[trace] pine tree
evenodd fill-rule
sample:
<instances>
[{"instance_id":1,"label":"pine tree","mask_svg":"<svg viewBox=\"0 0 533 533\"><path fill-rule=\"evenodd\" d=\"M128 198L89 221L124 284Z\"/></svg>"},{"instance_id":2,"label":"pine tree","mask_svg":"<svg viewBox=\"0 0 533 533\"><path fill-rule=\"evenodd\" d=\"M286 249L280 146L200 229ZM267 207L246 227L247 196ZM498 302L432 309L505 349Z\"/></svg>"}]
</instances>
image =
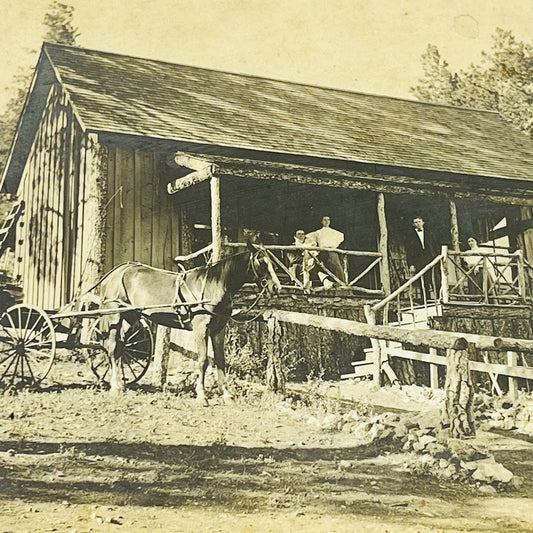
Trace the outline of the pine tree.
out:
<instances>
[{"instance_id":1,"label":"pine tree","mask_svg":"<svg viewBox=\"0 0 533 533\"><path fill-rule=\"evenodd\" d=\"M447 63L440 55L436 47L430 44L422 57L423 75L418 84L411 89L412 94L420 100L431 102L474 108L496 110L505 118L526 133L533 134L533 48L533 44L526 44L517 40L512 33L498 28L493 36L493 42L490 50L483 53L480 62L456 73L450 71Z\"/></svg>"},{"instance_id":2,"label":"pine tree","mask_svg":"<svg viewBox=\"0 0 533 533\"><path fill-rule=\"evenodd\" d=\"M33 70L20 69L13 79L10 89L12 95L7 104L4 112L0 116L0 174L3 170L9 153L11 144L32 78ZM75 46L79 37L79 31L73 22L74 8L55 0L50 3L43 22L45 28L44 41ZM36 54L35 50L28 53Z\"/></svg>"}]
</instances>

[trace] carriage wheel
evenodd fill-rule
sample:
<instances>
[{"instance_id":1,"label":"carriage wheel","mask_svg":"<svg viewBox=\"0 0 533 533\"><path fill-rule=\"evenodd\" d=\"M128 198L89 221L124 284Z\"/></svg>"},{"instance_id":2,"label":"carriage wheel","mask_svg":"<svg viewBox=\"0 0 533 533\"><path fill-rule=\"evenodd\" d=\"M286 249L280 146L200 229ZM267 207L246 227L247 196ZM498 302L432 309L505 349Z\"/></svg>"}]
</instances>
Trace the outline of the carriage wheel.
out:
<instances>
[{"instance_id":1,"label":"carriage wheel","mask_svg":"<svg viewBox=\"0 0 533 533\"><path fill-rule=\"evenodd\" d=\"M138 382L147 372L153 354L154 346L154 337L147 320L141 319L126 333L123 351L120 361L123 378L126 385ZM102 331L101 326L102 322L99 318L92 326L89 336L89 343L99 344L101 349L91 349L89 359L92 371L100 383L108 384L110 379L111 367L110 361L106 351L103 347L103 340L107 332Z\"/></svg>"},{"instance_id":2,"label":"carriage wheel","mask_svg":"<svg viewBox=\"0 0 533 533\"><path fill-rule=\"evenodd\" d=\"M42 310L35 306L21 304L10 307L0 316L0 388L35 386L47 376L54 362L56 351L56 342L54 326L49 316Z\"/></svg>"}]
</instances>

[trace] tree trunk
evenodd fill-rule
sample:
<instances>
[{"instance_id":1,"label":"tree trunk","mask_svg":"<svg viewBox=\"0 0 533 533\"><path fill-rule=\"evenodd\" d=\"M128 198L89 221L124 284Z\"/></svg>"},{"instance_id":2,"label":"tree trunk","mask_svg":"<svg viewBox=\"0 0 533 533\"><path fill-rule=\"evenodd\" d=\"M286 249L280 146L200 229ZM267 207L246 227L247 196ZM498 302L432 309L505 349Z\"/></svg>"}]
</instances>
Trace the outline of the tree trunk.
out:
<instances>
[{"instance_id":1,"label":"tree trunk","mask_svg":"<svg viewBox=\"0 0 533 533\"><path fill-rule=\"evenodd\" d=\"M267 351L268 357L266 375L267 390L278 393L285 393L285 389L286 379L283 367L281 354L282 350L282 329L278 320L274 316L267 319L267 342L264 344Z\"/></svg>"},{"instance_id":2,"label":"tree trunk","mask_svg":"<svg viewBox=\"0 0 533 533\"><path fill-rule=\"evenodd\" d=\"M166 384L170 347L170 337L171 329L167 327L159 325L157 328L154 355L152 363L152 386L162 389Z\"/></svg>"},{"instance_id":3,"label":"tree trunk","mask_svg":"<svg viewBox=\"0 0 533 533\"><path fill-rule=\"evenodd\" d=\"M443 424L450 426L450 436L453 438L461 438L475 436L475 430L473 410L473 391L470 377L469 362L469 356L475 354L475 345L469 344L468 350L447 350L447 357L448 361L445 388L446 393L445 408L443 415Z\"/></svg>"}]
</instances>

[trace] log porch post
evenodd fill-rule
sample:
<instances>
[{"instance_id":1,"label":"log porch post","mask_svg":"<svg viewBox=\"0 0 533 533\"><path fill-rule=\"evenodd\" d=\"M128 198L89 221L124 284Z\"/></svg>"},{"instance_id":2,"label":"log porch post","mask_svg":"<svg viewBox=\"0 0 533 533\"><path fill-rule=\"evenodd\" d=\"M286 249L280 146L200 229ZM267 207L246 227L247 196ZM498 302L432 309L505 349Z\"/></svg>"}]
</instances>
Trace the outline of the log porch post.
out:
<instances>
[{"instance_id":1,"label":"log porch post","mask_svg":"<svg viewBox=\"0 0 533 533\"><path fill-rule=\"evenodd\" d=\"M453 251L460 251L459 230L458 224L457 209L456 204L454 200L449 200L450 212L450 225L451 243Z\"/></svg>"},{"instance_id":2,"label":"log porch post","mask_svg":"<svg viewBox=\"0 0 533 533\"><path fill-rule=\"evenodd\" d=\"M222 240L221 217L220 181L220 178L216 176L212 176L210 179L211 205L211 222L212 244L212 262L219 261L222 255Z\"/></svg>"},{"instance_id":3,"label":"log porch post","mask_svg":"<svg viewBox=\"0 0 533 533\"><path fill-rule=\"evenodd\" d=\"M391 286L389 262L388 243L388 232L385 208L385 200L384 193L379 192L377 196L377 208L379 227L379 251L382 255L381 270L380 268L382 286L385 296L389 295L391 292Z\"/></svg>"}]
</instances>

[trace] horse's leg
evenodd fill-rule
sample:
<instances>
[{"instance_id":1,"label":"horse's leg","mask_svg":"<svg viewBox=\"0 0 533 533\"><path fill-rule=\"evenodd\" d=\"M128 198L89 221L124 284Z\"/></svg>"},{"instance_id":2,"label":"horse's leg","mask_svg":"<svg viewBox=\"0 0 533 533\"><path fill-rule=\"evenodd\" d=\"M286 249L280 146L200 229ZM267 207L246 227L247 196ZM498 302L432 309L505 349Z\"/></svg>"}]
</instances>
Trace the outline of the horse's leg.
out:
<instances>
[{"instance_id":1,"label":"horse's leg","mask_svg":"<svg viewBox=\"0 0 533 533\"><path fill-rule=\"evenodd\" d=\"M211 333L211 337L213 348L214 359L217 370L217 378L219 390L223 396L223 400L232 400L233 396L227 388L225 370L224 337L225 339L225 328L223 328L215 333Z\"/></svg>"},{"instance_id":2,"label":"horse's leg","mask_svg":"<svg viewBox=\"0 0 533 533\"><path fill-rule=\"evenodd\" d=\"M205 391L205 376L208 364L207 348L208 340L208 322L201 322L200 324L196 324L193 328L193 332L195 339L196 348L198 355L198 365L199 373L196 388L198 402L202 403L207 408L208 403Z\"/></svg>"},{"instance_id":3,"label":"horse's leg","mask_svg":"<svg viewBox=\"0 0 533 533\"><path fill-rule=\"evenodd\" d=\"M116 319L109 319L109 335L107 345L106 347L111 367L110 387L111 393L118 394L124 392L125 386L122 372L121 361L123 345L122 336L122 319L119 314Z\"/></svg>"}]
</instances>

